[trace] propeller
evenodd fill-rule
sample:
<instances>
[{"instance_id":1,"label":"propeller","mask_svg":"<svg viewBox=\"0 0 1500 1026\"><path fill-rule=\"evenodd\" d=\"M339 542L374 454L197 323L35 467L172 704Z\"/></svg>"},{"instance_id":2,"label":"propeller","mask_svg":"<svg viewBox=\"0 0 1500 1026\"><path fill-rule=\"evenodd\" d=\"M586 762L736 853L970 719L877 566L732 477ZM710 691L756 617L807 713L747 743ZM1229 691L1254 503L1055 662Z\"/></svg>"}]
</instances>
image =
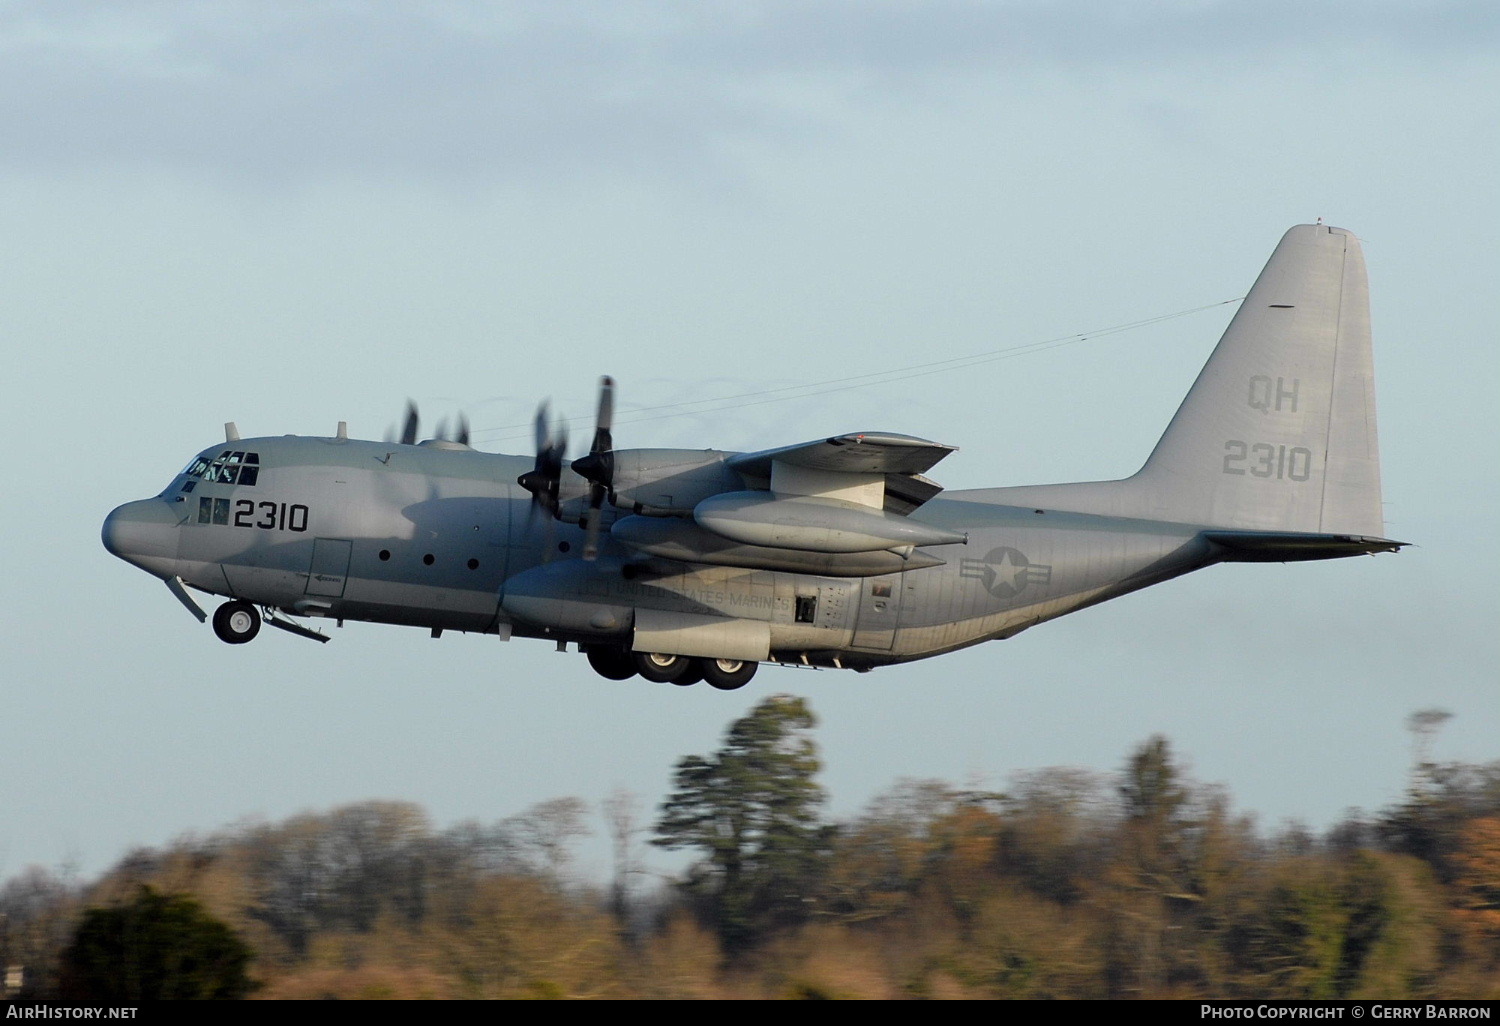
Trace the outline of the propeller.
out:
<instances>
[{"instance_id":1,"label":"propeller","mask_svg":"<svg viewBox=\"0 0 1500 1026\"><path fill-rule=\"evenodd\" d=\"M434 437L441 440L454 442L466 446L470 445L470 426L466 414L460 413L457 419L454 432L449 435L447 418L439 421ZM415 402L409 399L407 405L399 437L399 443L405 445L415 445L420 431L420 417ZM385 439L388 443L398 441L393 430L388 430Z\"/></svg>"},{"instance_id":2,"label":"propeller","mask_svg":"<svg viewBox=\"0 0 1500 1026\"><path fill-rule=\"evenodd\" d=\"M614 403L614 380L606 375L600 379L600 394L596 419L596 428L589 454L572 463L572 468L590 482L589 507L586 525L586 539L583 551L583 559L591 561L597 557L602 518L601 513L604 502L611 489L614 468L612 435L611 431Z\"/></svg>"},{"instance_id":3,"label":"propeller","mask_svg":"<svg viewBox=\"0 0 1500 1026\"><path fill-rule=\"evenodd\" d=\"M590 482L587 512L580 521L586 528L586 539L582 553L584 560L597 559L602 521L602 507L611 490L614 462L612 456L613 443L611 430L614 404L614 380L607 375L601 378L595 430L589 453L572 464L572 468ZM553 521L559 518L561 474L567 447L566 419L560 418L554 423L551 417L549 403L544 400L538 407L534 425L536 460L533 469L517 477L517 483L533 495L532 512L541 507Z\"/></svg>"},{"instance_id":4,"label":"propeller","mask_svg":"<svg viewBox=\"0 0 1500 1026\"><path fill-rule=\"evenodd\" d=\"M446 418L440 420L434 437L440 440L454 442L468 447L470 439L469 423L466 415L460 413L457 419L454 432L450 435L448 431L448 422Z\"/></svg>"},{"instance_id":5,"label":"propeller","mask_svg":"<svg viewBox=\"0 0 1500 1026\"><path fill-rule=\"evenodd\" d=\"M533 510L540 506L552 518L557 518L559 507L559 490L562 467L567 445L566 420L559 420L554 428L551 422L549 404L545 399L538 407L534 428L536 455L534 469L517 477L517 483L533 496Z\"/></svg>"},{"instance_id":6,"label":"propeller","mask_svg":"<svg viewBox=\"0 0 1500 1026\"><path fill-rule=\"evenodd\" d=\"M419 426L419 415L416 405L412 400L408 399L403 425L399 439L400 444L411 445L415 444ZM388 430L384 439L389 443L397 441L394 431Z\"/></svg>"}]
</instances>

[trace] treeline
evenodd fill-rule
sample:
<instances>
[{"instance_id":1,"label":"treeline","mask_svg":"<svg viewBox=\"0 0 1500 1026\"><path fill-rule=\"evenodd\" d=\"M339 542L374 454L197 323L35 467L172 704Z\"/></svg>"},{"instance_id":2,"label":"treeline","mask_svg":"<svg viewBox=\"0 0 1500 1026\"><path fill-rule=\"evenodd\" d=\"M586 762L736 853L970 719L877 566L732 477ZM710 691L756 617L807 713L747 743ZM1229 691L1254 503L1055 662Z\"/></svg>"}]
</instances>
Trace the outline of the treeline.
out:
<instances>
[{"instance_id":1,"label":"treeline","mask_svg":"<svg viewBox=\"0 0 1500 1026\"><path fill-rule=\"evenodd\" d=\"M601 810L614 853L613 882L596 888L574 881L568 860L591 815L581 800L558 799L501 822L436 829L417 805L374 801L270 824L250 824L129 854L99 880L84 884L33 868L0 887L0 964L25 967L25 995L125 1001L159 995L281 998L1142 997L1365 998L1500 998L1500 764L1418 765L1403 800L1371 817L1352 816L1320 837L1298 827L1263 836L1221 789L1189 780L1163 737L1143 742L1114 778L1067 768L1020 774L1002 794L921 781L899 783L851 822L826 818L811 711L803 700L776 695L730 726L720 750L678 762L672 791L653 814L627 795L614 795ZM682 878L657 884L641 871L644 843L697 854Z\"/></svg>"}]
</instances>

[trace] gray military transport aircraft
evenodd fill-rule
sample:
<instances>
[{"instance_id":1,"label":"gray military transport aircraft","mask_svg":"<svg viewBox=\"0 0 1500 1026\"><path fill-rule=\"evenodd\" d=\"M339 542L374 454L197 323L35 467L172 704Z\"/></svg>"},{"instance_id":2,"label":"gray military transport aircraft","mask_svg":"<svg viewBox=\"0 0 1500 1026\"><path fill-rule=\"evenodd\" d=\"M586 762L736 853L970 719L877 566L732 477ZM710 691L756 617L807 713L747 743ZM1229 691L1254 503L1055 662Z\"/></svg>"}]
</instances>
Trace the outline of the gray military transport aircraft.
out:
<instances>
[{"instance_id":1,"label":"gray military transport aircraft","mask_svg":"<svg viewBox=\"0 0 1500 1026\"><path fill-rule=\"evenodd\" d=\"M1318 224L1288 230L1143 468L1124 480L945 492L924 474L954 447L888 431L853 433L760 452L613 448L613 382L603 378L597 427L589 455L568 463L565 439L539 410L535 458L483 453L469 447L467 426L419 443L414 407L399 442L355 441L340 422L336 436L241 438L231 422L223 444L204 449L157 497L120 505L105 520L102 539L109 552L159 578L200 622L208 618L186 588L230 598L212 617L217 636L233 645L254 639L262 622L320 641L328 639L288 615L418 626L576 644L603 677L738 688L766 661L861 670L923 658L1018 633L1043 621L1218 563L1325 559L1398 550L1404 544L1383 537L1366 273L1358 240L1345 230Z\"/></svg>"}]
</instances>

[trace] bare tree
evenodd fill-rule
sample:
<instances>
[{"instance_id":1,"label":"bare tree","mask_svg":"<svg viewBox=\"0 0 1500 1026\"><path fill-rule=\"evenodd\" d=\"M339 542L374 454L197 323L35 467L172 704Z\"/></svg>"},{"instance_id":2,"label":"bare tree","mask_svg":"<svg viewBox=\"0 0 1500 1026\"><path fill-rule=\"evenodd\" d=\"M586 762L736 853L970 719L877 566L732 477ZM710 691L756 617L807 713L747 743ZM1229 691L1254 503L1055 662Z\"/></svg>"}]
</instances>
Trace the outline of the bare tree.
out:
<instances>
[{"instance_id":1,"label":"bare tree","mask_svg":"<svg viewBox=\"0 0 1500 1026\"><path fill-rule=\"evenodd\" d=\"M1407 728L1413 736L1413 763L1411 789L1414 796L1424 793L1430 789L1434 766L1431 760L1431 747L1437 731L1454 714L1439 708L1429 708L1414 712L1407 719Z\"/></svg>"},{"instance_id":2,"label":"bare tree","mask_svg":"<svg viewBox=\"0 0 1500 1026\"><path fill-rule=\"evenodd\" d=\"M631 877L642 870L634 851L634 839L641 829L638 824L642 804L635 794L623 788L616 788L601 804L612 842L614 872L611 893L611 909L627 938L632 937L630 891Z\"/></svg>"}]
</instances>

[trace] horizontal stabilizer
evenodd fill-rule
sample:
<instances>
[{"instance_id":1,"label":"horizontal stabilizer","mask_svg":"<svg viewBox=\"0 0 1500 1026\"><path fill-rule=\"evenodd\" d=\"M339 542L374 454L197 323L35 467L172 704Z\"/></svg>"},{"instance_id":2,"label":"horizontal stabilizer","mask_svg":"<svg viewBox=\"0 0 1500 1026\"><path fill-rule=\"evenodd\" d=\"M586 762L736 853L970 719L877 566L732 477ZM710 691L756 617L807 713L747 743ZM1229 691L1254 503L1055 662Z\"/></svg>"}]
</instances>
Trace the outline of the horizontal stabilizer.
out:
<instances>
[{"instance_id":1,"label":"horizontal stabilizer","mask_svg":"<svg viewBox=\"0 0 1500 1026\"><path fill-rule=\"evenodd\" d=\"M1293 532L1228 531L1204 531L1203 537L1228 552L1223 557L1226 562L1286 562L1338 558L1355 555L1397 551L1409 543L1368 536Z\"/></svg>"}]
</instances>

